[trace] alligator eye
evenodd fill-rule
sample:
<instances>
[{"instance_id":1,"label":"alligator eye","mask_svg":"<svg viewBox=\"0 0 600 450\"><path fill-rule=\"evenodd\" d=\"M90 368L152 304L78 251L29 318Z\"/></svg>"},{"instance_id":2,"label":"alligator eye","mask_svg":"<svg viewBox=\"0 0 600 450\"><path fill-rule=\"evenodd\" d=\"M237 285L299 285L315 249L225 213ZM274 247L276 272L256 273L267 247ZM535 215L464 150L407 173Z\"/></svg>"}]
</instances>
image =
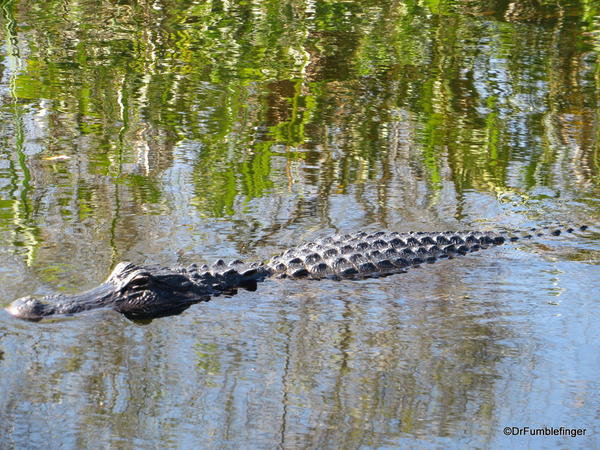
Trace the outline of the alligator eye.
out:
<instances>
[{"instance_id":1,"label":"alligator eye","mask_svg":"<svg viewBox=\"0 0 600 450\"><path fill-rule=\"evenodd\" d=\"M135 275L135 277L130 280L127 284L128 287L138 288L142 288L147 286L150 282L152 277L152 275L147 272L142 272L140 273Z\"/></svg>"}]
</instances>

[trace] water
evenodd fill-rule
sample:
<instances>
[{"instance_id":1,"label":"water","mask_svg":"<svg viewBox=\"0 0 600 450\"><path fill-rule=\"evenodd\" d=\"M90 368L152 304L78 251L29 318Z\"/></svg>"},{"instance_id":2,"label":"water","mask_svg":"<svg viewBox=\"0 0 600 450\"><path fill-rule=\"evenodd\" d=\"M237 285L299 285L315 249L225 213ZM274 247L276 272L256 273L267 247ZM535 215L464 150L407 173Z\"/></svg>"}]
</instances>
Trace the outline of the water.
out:
<instances>
[{"instance_id":1,"label":"water","mask_svg":"<svg viewBox=\"0 0 600 450\"><path fill-rule=\"evenodd\" d=\"M597 225L599 214L598 72L600 12L594 2L563 2L536 8L515 2L175 2L32 2L15 0L2 2L0 75L0 306L22 295L81 291L99 284L119 261L172 265L232 258L261 260L302 241L336 232L385 229L400 231L539 226L549 220ZM599 379L598 228L589 232L517 243L383 279L344 282L270 280L251 291L193 306L182 314L140 325L108 310L33 324L0 313L0 448L94 447L115 448L345 448L452 447L598 448ZM586 428L586 436L504 436L505 426Z\"/></svg>"}]
</instances>

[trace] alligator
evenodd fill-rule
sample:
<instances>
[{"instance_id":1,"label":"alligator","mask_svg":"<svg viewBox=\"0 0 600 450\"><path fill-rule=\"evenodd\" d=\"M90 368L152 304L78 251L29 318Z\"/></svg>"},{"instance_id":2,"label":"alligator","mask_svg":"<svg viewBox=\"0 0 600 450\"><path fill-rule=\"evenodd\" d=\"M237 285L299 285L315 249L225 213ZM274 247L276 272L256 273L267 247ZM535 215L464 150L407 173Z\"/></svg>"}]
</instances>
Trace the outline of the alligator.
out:
<instances>
[{"instance_id":1,"label":"alligator","mask_svg":"<svg viewBox=\"0 0 600 450\"><path fill-rule=\"evenodd\" d=\"M373 233L358 232L353 234L337 235L302 244L292 248L266 262L245 263L239 259L226 263L220 259L211 266L194 264L184 268L169 268L136 265L130 262L122 262L117 265L106 281L90 291L73 295L51 295L40 298L29 296L15 300L5 309L17 318L34 321L57 315L69 315L97 308L110 308L133 320L146 320L180 313L193 304L221 295L234 295L239 288L256 289L256 284L270 277L298 279L354 279L380 277L401 273L410 268L458 256L521 239L545 235L559 235L563 231L571 233L576 229L569 227L540 229L532 228L526 231L498 231L396 232L381 231ZM588 229L584 224L576 230Z\"/></svg>"}]
</instances>

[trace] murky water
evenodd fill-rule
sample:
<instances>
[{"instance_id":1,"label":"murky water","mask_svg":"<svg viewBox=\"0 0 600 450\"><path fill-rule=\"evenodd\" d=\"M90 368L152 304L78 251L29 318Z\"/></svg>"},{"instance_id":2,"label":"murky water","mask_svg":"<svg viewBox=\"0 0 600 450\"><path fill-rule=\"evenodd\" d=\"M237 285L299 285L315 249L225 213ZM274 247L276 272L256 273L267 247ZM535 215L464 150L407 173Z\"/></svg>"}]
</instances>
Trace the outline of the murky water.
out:
<instances>
[{"instance_id":1,"label":"murky water","mask_svg":"<svg viewBox=\"0 0 600 450\"><path fill-rule=\"evenodd\" d=\"M101 283L118 261L172 265L226 258L263 259L301 241L336 232L385 229L400 231L537 226L552 221L597 225L600 214L600 39L600 8L592 1L545 2L413 1L336 2L8 1L1 2L0 105L0 306L22 295L81 291ZM257 290L193 306L182 314L138 325L109 310L38 323L22 322L0 312L0 432L2 448L396 448L400 447L599 448L600 237L597 226L588 232L513 244L381 279L358 281L266 281ZM586 428L585 436L504 436L505 426Z\"/></svg>"}]
</instances>

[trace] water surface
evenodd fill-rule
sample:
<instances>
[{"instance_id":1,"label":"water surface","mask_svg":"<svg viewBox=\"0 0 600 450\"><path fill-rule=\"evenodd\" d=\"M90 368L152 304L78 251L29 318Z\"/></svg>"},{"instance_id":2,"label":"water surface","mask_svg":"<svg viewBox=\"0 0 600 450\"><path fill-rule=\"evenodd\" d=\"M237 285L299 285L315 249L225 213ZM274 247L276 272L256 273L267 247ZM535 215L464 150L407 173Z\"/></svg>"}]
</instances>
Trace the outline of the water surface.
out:
<instances>
[{"instance_id":1,"label":"water surface","mask_svg":"<svg viewBox=\"0 0 600 450\"><path fill-rule=\"evenodd\" d=\"M0 306L22 295L81 291L99 284L119 261L172 265L232 258L262 260L302 241L337 232L386 229L398 231L539 226L549 222L597 225L600 214L599 93L600 9L592 2L369 1L363 2L28 1L1 2L0 99ZM358 281L266 281L258 290L195 305L180 315L138 324L107 310L38 323L22 322L0 312L0 432L3 448L91 447L122 448L366 448L431 447L595 448L599 446L599 233L594 227L588 232L513 244L381 279ZM503 436L504 426L586 428L585 437Z\"/></svg>"}]
</instances>

